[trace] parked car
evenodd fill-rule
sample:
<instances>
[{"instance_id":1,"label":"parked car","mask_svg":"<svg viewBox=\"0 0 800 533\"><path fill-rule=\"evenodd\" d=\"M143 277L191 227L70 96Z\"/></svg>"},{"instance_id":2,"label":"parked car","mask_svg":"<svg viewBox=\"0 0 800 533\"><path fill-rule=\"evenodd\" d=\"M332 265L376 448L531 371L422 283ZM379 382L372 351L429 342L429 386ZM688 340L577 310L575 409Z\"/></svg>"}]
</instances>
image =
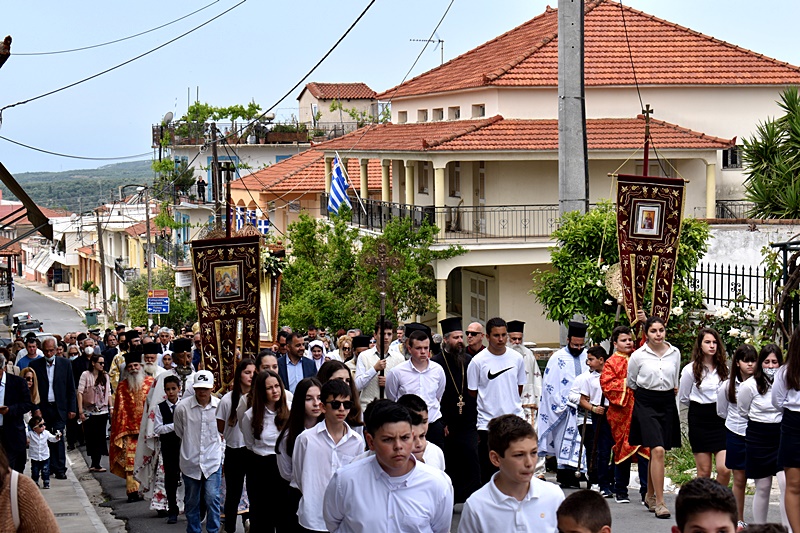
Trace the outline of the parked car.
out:
<instances>
[{"instance_id":1,"label":"parked car","mask_svg":"<svg viewBox=\"0 0 800 533\"><path fill-rule=\"evenodd\" d=\"M39 320L32 319L23 321L16 325L14 332L16 336L23 337L28 333L32 332L35 333L43 332L43 324Z\"/></svg>"}]
</instances>

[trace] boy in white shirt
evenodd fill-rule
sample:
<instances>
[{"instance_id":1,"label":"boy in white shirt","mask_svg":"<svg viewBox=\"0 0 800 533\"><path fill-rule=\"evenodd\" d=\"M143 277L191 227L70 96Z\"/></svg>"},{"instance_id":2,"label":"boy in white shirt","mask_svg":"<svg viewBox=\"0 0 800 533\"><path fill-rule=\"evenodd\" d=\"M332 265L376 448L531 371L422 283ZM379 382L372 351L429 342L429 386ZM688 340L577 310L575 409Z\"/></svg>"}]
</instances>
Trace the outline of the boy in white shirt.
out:
<instances>
[{"instance_id":1,"label":"boy in white shirt","mask_svg":"<svg viewBox=\"0 0 800 533\"><path fill-rule=\"evenodd\" d=\"M38 488L39 477L41 473L44 489L50 489L50 451L48 442L58 442L61 438L61 432L57 431L55 435L49 432L45 427L45 423L42 417L34 415L29 422L28 440L29 452L31 463L31 476Z\"/></svg>"},{"instance_id":2,"label":"boy in white shirt","mask_svg":"<svg viewBox=\"0 0 800 533\"><path fill-rule=\"evenodd\" d=\"M322 508L327 529L333 533L369 533L387 531L449 533L452 519L453 499L453 487L446 474L414 459L412 455L413 439L410 414L407 409L386 399L372 402L366 422L366 439L375 455L340 468L334 475L326 489ZM375 502L385 502L381 506Z\"/></svg>"},{"instance_id":3,"label":"boy in white shirt","mask_svg":"<svg viewBox=\"0 0 800 533\"><path fill-rule=\"evenodd\" d=\"M338 468L348 464L364 450L364 442L360 435L351 429L345 421L353 404L350 395L350 386L342 380L333 379L323 385L320 396L322 401L321 408L324 419L315 426L301 433L297 438L292 458L293 478L302 494L297 513L299 526L311 531L327 531L322 513L324 493L331 478Z\"/></svg>"},{"instance_id":4,"label":"boy in white shirt","mask_svg":"<svg viewBox=\"0 0 800 533\"><path fill-rule=\"evenodd\" d=\"M429 424L428 412L426 403L419 396L412 394L407 394L400 397L397 401L398 404L407 408L412 416L412 429L414 436L414 446L412 450L413 455L417 460L443 471L445 470L445 461L442 449L434 443L427 439Z\"/></svg>"},{"instance_id":5,"label":"boy in white shirt","mask_svg":"<svg viewBox=\"0 0 800 533\"><path fill-rule=\"evenodd\" d=\"M544 532L553 533L557 531L557 510L564 497L562 490L557 486L534 477L535 466L538 459L538 445L536 433L531 425L517 415L503 415L492 420L489 424L489 453L491 462L498 470L487 484L470 496L464 505L457 533L486 533L498 531L510 531L536 533Z\"/></svg>"}]
</instances>

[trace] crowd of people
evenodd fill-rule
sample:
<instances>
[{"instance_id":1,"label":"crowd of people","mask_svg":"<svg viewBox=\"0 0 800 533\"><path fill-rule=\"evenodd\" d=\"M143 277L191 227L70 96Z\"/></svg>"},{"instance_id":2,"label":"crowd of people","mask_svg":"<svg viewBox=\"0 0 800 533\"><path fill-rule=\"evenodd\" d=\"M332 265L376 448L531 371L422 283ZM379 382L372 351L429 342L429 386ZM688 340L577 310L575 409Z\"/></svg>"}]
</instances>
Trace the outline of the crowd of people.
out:
<instances>
[{"instance_id":1,"label":"crowd of people","mask_svg":"<svg viewBox=\"0 0 800 533\"><path fill-rule=\"evenodd\" d=\"M30 481L47 490L51 478L67 479L66 450L83 445L93 473L106 472L100 461L107 455L110 472L124 479L129 503L147 498L151 509L174 525L182 512L190 531L235 531L239 519L251 531L450 531L454 505L463 504L458 531L468 533L495 530L611 532L608 499L628 504L632 464L637 464L641 502L659 519L672 516L664 501L665 451L682 445L678 404L688 405L689 442L697 465L697 483L686 485L677 499L678 530L710 510L722 515L721 532L753 527L744 523L744 494L747 478L756 480L752 523L765 524L773 475L782 489L781 510L784 525L800 532L800 456L791 452L800 442L800 329L790 341L785 364L780 347L742 345L729 360L717 331L700 330L688 365L681 369L681 353L665 339L665 322L653 316L642 325L645 337L639 348L630 327L616 327L610 339L611 356L601 345L586 346L586 325L570 321L565 346L551 355L542 374L533 352L523 343L525 322L496 318L463 326L460 317L442 320L436 335L424 324L379 322L368 335L354 329L331 336L323 329L308 327L306 336L283 327L271 347L251 358L238 356L232 383L222 386L203 365L201 337L188 328L177 334L168 328L95 330L56 337L27 337L0 351L0 438L2 462L22 473L30 460ZM562 488L580 488L581 481L588 487L565 498ZM555 484L545 480L547 466L555 470Z\"/></svg>"}]
</instances>

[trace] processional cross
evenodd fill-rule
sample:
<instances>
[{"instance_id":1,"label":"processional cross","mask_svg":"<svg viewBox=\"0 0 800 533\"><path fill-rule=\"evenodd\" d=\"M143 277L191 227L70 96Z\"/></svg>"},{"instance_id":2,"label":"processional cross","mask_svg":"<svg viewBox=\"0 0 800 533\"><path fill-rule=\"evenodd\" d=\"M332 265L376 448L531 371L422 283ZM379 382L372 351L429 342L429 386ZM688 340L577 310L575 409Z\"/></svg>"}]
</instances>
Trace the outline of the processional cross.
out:
<instances>
[{"instance_id":1,"label":"processional cross","mask_svg":"<svg viewBox=\"0 0 800 533\"><path fill-rule=\"evenodd\" d=\"M394 269L399 268L402 264L402 259L399 257L390 253L389 246L384 238L378 238L376 241L376 250L375 254L364 256L363 262L367 267L377 268L377 279L376 284L380 292L380 324L378 344L379 350L379 356L381 360L385 357L386 350L383 332L383 324L385 320L385 304L387 288L389 284L386 271L390 268ZM380 398L384 399L384 387L380 386ZM384 376L384 370L380 370L379 376Z\"/></svg>"}]
</instances>

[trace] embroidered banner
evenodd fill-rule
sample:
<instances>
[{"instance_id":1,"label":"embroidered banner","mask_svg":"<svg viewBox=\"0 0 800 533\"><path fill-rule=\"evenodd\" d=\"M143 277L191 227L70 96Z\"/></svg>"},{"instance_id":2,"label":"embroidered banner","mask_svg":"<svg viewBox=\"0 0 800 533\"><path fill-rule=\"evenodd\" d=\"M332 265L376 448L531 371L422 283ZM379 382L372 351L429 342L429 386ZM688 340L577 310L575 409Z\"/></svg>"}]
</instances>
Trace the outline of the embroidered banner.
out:
<instances>
[{"instance_id":1,"label":"embroidered banner","mask_svg":"<svg viewBox=\"0 0 800 533\"><path fill-rule=\"evenodd\" d=\"M254 358L259 350L260 292L260 236L249 236L226 239L192 240L192 256L195 273L196 296L205 369L211 371L215 377L215 392L227 391L233 380L237 356Z\"/></svg>"},{"instance_id":2,"label":"embroidered banner","mask_svg":"<svg viewBox=\"0 0 800 533\"><path fill-rule=\"evenodd\" d=\"M617 226L624 304L629 321L634 322L638 310L643 309L645 292L652 277L652 306L648 313L660 317L667 323L670 314L673 285L684 204L684 179L619 175L617 179Z\"/></svg>"}]
</instances>

